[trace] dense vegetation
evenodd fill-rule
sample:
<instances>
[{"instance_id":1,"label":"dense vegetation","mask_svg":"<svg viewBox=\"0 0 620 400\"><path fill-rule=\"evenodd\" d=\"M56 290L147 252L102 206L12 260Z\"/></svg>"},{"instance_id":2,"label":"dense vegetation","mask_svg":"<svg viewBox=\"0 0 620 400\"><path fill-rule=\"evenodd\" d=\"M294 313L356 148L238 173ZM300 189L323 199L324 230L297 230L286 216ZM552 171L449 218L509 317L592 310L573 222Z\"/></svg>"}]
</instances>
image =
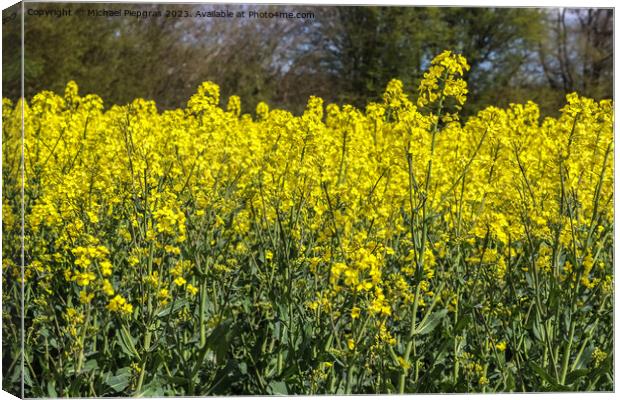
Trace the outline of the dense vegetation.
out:
<instances>
[{"instance_id":1,"label":"dense vegetation","mask_svg":"<svg viewBox=\"0 0 620 400\"><path fill-rule=\"evenodd\" d=\"M447 51L435 57L412 99L398 79L390 81L381 99L362 109L328 104L312 96L300 117L259 102L254 117L243 113L240 98L233 95L222 108L218 85L205 81L182 109L159 112L154 102L141 99L104 109L99 95L81 96L74 81L67 85L63 95L42 91L25 104L25 186L20 185L21 105L3 101L3 368L5 389L20 392L20 311L25 315L24 393L30 397L59 396L463 392L613 390L613 105L608 99L598 102L572 93L558 118L542 118L534 102L487 108L463 121L458 114L469 92L463 78L469 67L464 58ZM25 310L20 310L21 209L25 211Z\"/></svg>"}]
</instances>

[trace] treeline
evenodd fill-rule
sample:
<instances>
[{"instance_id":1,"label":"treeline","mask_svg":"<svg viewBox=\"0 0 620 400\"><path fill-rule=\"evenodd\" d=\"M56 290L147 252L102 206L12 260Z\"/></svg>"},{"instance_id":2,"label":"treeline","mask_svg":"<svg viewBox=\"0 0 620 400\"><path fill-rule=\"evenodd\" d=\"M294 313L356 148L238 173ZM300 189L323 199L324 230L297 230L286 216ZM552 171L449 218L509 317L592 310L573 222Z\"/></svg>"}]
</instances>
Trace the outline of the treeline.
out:
<instances>
[{"instance_id":1,"label":"treeline","mask_svg":"<svg viewBox=\"0 0 620 400\"><path fill-rule=\"evenodd\" d=\"M75 80L83 92L98 93L108 104L126 103L137 97L154 99L161 108L181 108L202 81L211 80L220 85L224 97L234 94L242 96L244 112L252 112L259 100L300 112L310 95L322 96L328 102L349 103L362 107L370 100L377 99L391 78L401 78L408 93L413 93L432 57L447 48L464 54L472 66L467 77L471 94L464 113L472 113L488 104L500 105L532 99L540 104L544 113L554 114L563 103L565 94L574 91L596 98L611 98L613 93L613 9L556 9L498 8L294 6L242 5L129 5L117 4L70 4L70 8L133 8L145 11L168 9L186 10L193 14L198 10L263 11L286 11L314 14L312 19L223 18L37 17L27 15L25 26L25 92L27 98L42 90L62 91L67 81ZM19 73L20 25L8 22L3 24L3 96L15 99L20 95ZM58 8L61 4L35 4L27 7Z\"/></svg>"}]
</instances>

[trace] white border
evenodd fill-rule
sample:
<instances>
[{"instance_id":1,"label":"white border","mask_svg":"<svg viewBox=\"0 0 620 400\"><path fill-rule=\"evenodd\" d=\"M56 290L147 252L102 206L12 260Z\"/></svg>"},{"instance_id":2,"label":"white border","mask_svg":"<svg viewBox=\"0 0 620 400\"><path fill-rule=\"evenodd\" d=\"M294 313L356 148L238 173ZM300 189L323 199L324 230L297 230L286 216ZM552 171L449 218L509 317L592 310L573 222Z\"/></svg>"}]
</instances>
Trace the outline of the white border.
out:
<instances>
[{"instance_id":1,"label":"white border","mask_svg":"<svg viewBox=\"0 0 620 400\"><path fill-rule=\"evenodd\" d=\"M321 0L298 0L278 1L254 0L250 1L232 0L224 1L194 1L193 3L207 3L270 4L364 5L438 6L519 7L547 7L590 8L595 7L614 8L615 2L608 0L592 0L588 1L566 0L552 0L543 2L530 0L525 0L518 2L502 0L456 0L450 1L432 0L414 1L390 0L383 2L376 0L337 1ZM527 400L546 399L579 400L588 399L612 399L616 397L615 393L516 393L512 394L448 394L408 395L396 396L401 398L425 400L482 398L503 399L523 399ZM617 269L614 264L615 289L614 294L614 328L618 315L618 307L620 296L617 283ZM328 400L338 399L349 396L325 395L327 396L279 396L286 399L303 398L318 398ZM237 399L268 400L273 400L274 396L236 396ZM615 351L614 376L616 389L620 371L617 353ZM614 78L617 71L618 42L614 41ZM0 0L1 9L4 9L16 3L16 1ZM16 398L6 392L0 391L0 400ZM366 399L384 399L392 396L365 395ZM619 164L620 154L615 147L614 161L616 168ZM614 350L618 342L619 329L614 329ZM121 3L157 3L153 1L115 1ZM616 228L614 235L614 245L619 242L620 234ZM614 33L618 31L618 16L614 14ZM620 254L618 247L614 246L614 260L618 260ZM188 3L192 1L168 0L164 3ZM614 99L618 91L618 80L614 79ZM614 143L618 127L618 121L614 120ZM614 179L614 193L618 193L619 183ZM184 399L180 397L166 397L165 399ZM85 3L97 3L97 1L89 1L79 1ZM0 40L0 58L2 53L2 46ZM615 216L619 213L615 206ZM2 240L0 235L0 250ZM2 166L0 162L0 176ZM203 397L207 399L213 397Z\"/></svg>"}]
</instances>

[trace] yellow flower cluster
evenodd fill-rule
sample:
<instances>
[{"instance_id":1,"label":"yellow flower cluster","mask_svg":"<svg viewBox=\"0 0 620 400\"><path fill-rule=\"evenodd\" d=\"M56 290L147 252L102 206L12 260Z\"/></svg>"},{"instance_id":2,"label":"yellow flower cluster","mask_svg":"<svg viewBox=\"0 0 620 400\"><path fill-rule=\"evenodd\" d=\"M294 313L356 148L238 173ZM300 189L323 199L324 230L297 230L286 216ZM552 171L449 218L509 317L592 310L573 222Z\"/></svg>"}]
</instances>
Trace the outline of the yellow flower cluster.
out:
<instances>
[{"instance_id":1,"label":"yellow flower cluster","mask_svg":"<svg viewBox=\"0 0 620 400\"><path fill-rule=\"evenodd\" d=\"M116 312L123 314L131 314L133 311L133 307L131 304L127 303L126 299L119 295L117 295L112 299L110 300L106 308L111 311Z\"/></svg>"}]
</instances>

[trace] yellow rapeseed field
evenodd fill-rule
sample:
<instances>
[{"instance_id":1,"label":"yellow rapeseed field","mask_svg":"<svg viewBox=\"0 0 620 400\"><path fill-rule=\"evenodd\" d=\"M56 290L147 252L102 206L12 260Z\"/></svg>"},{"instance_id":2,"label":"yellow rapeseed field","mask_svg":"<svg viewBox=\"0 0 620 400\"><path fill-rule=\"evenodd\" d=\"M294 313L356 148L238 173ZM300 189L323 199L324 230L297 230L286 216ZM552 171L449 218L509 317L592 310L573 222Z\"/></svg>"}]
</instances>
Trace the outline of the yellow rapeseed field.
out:
<instances>
[{"instance_id":1,"label":"yellow rapeseed field","mask_svg":"<svg viewBox=\"0 0 620 400\"><path fill-rule=\"evenodd\" d=\"M446 51L434 59L416 94L407 94L400 80L390 81L380 103L369 103L365 110L329 104L313 96L301 117L260 103L253 116L242 113L242 101L233 95L222 108L218 85L205 81L183 109L159 112L154 102L141 99L106 109L98 95L80 95L73 81L62 96L44 90L25 104L3 100L3 340L6 389L20 387L20 313L25 315L24 384L28 397L79 396L461 392L613 390L613 103L569 95L559 118L541 118L536 103L487 108L464 121L458 111L466 101L467 85L462 76L469 67L462 56ZM21 306L21 207L24 211L24 310ZM22 106L25 125L22 188Z\"/></svg>"}]
</instances>

